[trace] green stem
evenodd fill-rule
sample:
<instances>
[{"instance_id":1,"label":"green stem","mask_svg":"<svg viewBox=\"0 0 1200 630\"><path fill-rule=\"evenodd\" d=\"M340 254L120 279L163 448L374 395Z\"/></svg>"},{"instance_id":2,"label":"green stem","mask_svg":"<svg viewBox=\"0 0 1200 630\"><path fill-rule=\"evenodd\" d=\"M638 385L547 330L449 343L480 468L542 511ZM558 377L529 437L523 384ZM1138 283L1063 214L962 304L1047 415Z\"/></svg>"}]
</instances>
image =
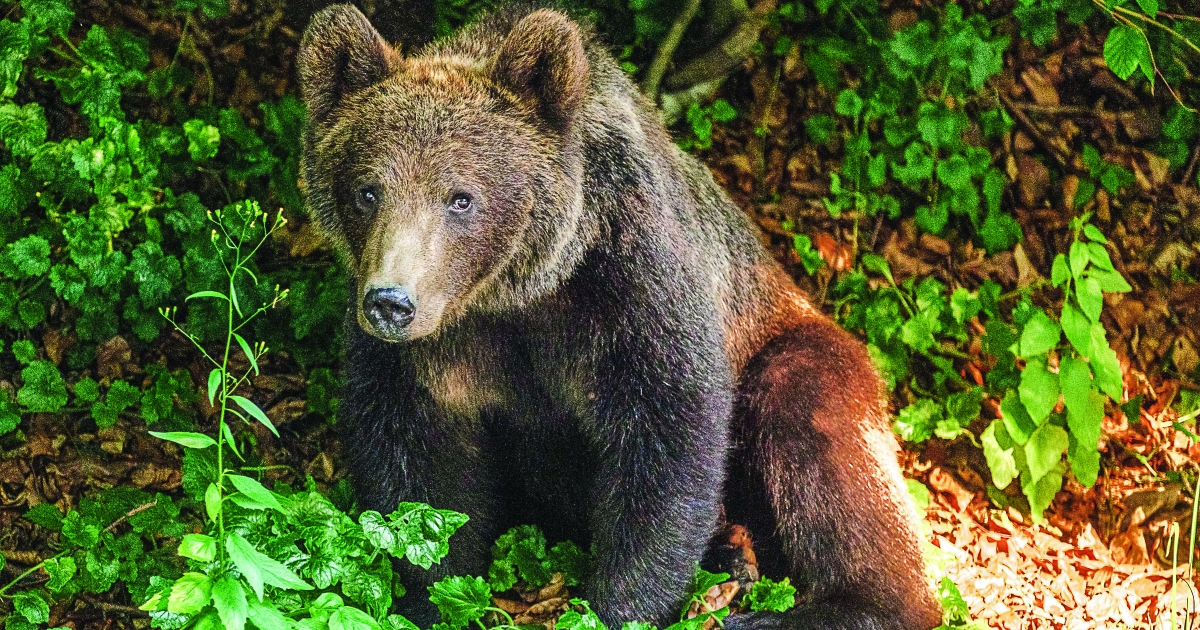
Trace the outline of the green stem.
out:
<instances>
[{"instance_id":1,"label":"green stem","mask_svg":"<svg viewBox=\"0 0 1200 630\"><path fill-rule=\"evenodd\" d=\"M47 561L59 558L68 552L64 550L56 555L33 566L22 573L6 585L0 589L0 597L12 597L7 591L28 576L40 569L44 567Z\"/></svg>"}]
</instances>

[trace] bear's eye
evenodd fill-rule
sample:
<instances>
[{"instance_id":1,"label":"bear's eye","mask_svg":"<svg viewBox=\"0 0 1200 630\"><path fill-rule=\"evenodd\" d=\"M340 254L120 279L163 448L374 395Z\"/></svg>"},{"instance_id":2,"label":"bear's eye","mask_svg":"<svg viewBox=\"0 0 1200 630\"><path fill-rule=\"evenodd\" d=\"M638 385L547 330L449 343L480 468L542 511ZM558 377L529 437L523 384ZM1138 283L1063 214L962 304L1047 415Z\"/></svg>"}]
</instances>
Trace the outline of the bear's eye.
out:
<instances>
[{"instance_id":1,"label":"bear's eye","mask_svg":"<svg viewBox=\"0 0 1200 630\"><path fill-rule=\"evenodd\" d=\"M465 193L459 193L453 197L449 205L449 209L456 214L462 214L472 209L473 205L473 200L471 196Z\"/></svg>"},{"instance_id":2,"label":"bear's eye","mask_svg":"<svg viewBox=\"0 0 1200 630\"><path fill-rule=\"evenodd\" d=\"M363 186L357 190L356 197L356 204L361 211L366 212L373 212L377 207L379 196L378 190L373 186Z\"/></svg>"}]
</instances>

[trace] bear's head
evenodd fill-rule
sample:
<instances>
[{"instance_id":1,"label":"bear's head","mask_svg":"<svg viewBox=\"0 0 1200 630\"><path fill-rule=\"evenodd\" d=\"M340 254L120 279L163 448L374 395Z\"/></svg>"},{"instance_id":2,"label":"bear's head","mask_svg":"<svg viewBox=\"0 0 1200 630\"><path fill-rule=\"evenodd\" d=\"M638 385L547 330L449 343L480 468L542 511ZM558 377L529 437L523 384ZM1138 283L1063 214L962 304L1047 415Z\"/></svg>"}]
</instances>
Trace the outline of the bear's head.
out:
<instances>
[{"instance_id":1,"label":"bear's head","mask_svg":"<svg viewBox=\"0 0 1200 630\"><path fill-rule=\"evenodd\" d=\"M309 110L302 165L309 208L321 230L336 244L356 283L357 322L369 333L392 342L432 335L454 318L473 309L494 310L528 303L552 288L561 276L566 251L575 250L582 205L582 160L578 129L588 87L589 63L585 51L585 34L562 13L541 9L497 28L475 27L417 57L405 57L383 40L363 15L350 5L337 5L318 13L303 36L298 63L303 96Z\"/></svg>"}]
</instances>

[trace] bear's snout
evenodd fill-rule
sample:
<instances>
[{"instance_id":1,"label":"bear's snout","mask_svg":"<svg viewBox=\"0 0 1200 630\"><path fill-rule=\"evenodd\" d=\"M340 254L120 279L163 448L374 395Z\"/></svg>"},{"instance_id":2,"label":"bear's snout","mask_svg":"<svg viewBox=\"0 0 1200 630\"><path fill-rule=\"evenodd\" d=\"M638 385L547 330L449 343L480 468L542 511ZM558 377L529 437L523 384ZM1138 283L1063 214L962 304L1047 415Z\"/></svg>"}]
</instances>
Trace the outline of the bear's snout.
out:
<instances>
[{"instance_id":1,"label":"bear's snout","mask_svg":"<svg viewBox=\"0 0 1200 630\"><path fill-rule=\"evenodd\" d=\"M384 338L400 338L402 330L412 322L416 311L416 305L407 290L399 287L383 287L368 290L363 300L362 311L377 336Z\"/></svg>"}]
</instances>

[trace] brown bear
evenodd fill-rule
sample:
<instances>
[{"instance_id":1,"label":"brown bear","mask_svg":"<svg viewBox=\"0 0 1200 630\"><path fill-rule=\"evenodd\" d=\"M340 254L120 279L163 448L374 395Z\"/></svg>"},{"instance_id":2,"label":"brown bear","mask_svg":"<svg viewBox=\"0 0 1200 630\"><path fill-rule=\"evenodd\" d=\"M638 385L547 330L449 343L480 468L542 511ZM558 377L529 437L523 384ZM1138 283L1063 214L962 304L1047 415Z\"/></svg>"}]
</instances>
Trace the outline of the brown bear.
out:
<instances>
[{"instance_id":1,"label":"brown bear","mask_svg":"<svg viewBox=\"0 0 1200 630\"><path fill-rule=\"evenodd\" d=\"M433 571L401 570L410 588L450 574L483 574L494 538L515 523L536 522L551 539L573 539L592 550L596 565L583 593L605 622L672 622L721 515L752 527L762 570L808 588L800 606L787 614L759 613L730 617L726 628L921 629L937 625L941 618L926 581L913 510L904 488L879 380L863 345L820 314L763 246L757 229L716 184L706 168L675 145L656 112L586 28L554 9L504 9L413 55L401 55L351 6L341 4L316 14L300 45L299 72L309 117L303 151L303 173L311 215L339 249L352 276L340 416L344 448L362 507L388 512L400 501L421 501L469 514L445 561ZM415 593L399 600L402 612L425 627L437 611Z\"/></svg>"}]
</instances>

